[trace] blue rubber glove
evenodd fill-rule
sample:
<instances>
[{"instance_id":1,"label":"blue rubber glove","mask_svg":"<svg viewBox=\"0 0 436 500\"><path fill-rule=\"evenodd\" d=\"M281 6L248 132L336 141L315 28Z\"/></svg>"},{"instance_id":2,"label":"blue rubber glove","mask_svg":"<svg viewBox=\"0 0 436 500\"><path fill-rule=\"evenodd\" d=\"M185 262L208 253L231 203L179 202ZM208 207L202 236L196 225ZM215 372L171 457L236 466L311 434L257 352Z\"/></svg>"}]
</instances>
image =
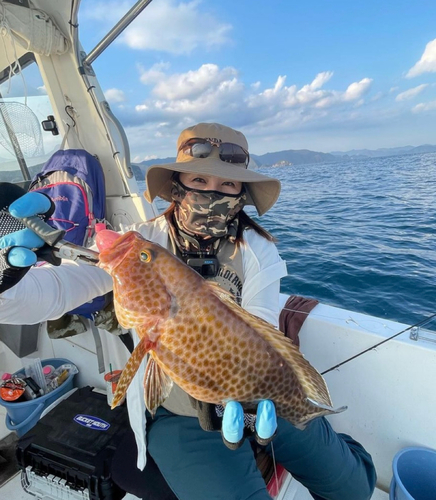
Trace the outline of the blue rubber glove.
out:
<instances>
[{"instance_id":1,"label":"blue rubber glove","mask_svg":"<svg viewBox=\"0 0 436 500\"><path fill-rule=\"evenodd\" d=\"M33 264L37 261L37 257L33 250L44 246L44 241L29 229L17 218L42 214L47 218L53 213L54 206L50 198L40 193L34 192L28 193L17 185L0 181L0 294L14 286L23 278Z\"/></svg>"},{"instance_id":2,"label":"blue rubber glove","mask_svg":"<svg viewBox=\"0 0 436 500\"><path fill-rule=\"evenodd\" d=\"M44 245L44 241L32 231L27 228L6 234L0 238L0 249L10 248L7 257L7 261L11 266L20 267L28 267L34 265L37 260L37 256L31 249L39 248ZM45 195L35 192L28 192L9 205L9 213L14 217L27 217L39 214L44 214L50 210L52 206L51 200ZM18 228L20 223L11 219L10 224L10 228L15 224L14 230ZM0 234L4 234L8 227L0 227Z\"/></svg>"},{"instance_id":3,"label":"blue rubber glove","mask_svg":"<svg viewBox=\"0 0 436 500\"><path fill-rule=\"evenodd\" d=\"M235 401L231 401L226 404L224 411L222 425L222 433L224 438L228 443L237 447L242 444L245 434L244 411L241 404ZM256 417L255 430L255 438L260 444L265 445L273 438L277 428L277 418L274 403L269 400L263 400L258 404Z\"/></svg>"}]
</instances>

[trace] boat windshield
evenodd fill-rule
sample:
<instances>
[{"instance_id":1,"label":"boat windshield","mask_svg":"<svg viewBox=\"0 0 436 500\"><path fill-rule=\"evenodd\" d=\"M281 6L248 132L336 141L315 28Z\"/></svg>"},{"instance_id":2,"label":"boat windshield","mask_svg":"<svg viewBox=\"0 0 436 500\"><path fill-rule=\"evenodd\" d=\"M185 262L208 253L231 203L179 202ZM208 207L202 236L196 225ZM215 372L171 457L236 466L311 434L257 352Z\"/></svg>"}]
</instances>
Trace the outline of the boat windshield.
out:
<instances>
[{"instance_id":1,"label":"boat windshield","mask_svg":"<svg viewBox=\"0 0 436 500\"><path fill-rule=\"evenodd\" d=\"M8 65L0 73L0 181L15 182L21 182L31 179L54 152L59 149L62 139L61 135L54 135L49 131L44 131L41 124L49 116L54 114L37 64L31 54L27 54L20 59L21 71L17 71L10 77L10 69Z\"/></svg>"}]
</instances>

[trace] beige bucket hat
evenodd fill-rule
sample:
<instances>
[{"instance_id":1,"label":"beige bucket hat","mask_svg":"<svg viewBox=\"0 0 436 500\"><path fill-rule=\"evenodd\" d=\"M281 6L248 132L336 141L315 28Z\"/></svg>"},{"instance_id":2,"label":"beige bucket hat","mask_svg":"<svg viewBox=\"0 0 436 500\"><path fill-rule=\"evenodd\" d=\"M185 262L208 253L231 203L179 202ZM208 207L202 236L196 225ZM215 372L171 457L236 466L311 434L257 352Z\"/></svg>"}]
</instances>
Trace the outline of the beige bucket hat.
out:
<instances>
[{"instance_id":1,"label":"beige bucket hat","mask_svg":"<svg viewBox=\"0 0 436 500\"><path fill-rule=\"evenodd\" d=\"M218 147L213 147L210 155L206 158L194 158L179 149L190 139L198 138L211 140L215 143L231 143L240 146L248 152L248 144L244 135L240 132L228 127L215 123L200 123L182 131L177 141L177 158L175 163L154 165L149 168L146 174L147 191L143 194L150 203L157 195L167 201L171 201L172 176L174 172L196 173L215 176L229 180L243 182L248 193L247 203L255 206L259 215L263 214L273 206L279 195L281 187L279 180L269 177L248 169L246 163L231 163L220 160Z\"/></svg>"}]
</instances>

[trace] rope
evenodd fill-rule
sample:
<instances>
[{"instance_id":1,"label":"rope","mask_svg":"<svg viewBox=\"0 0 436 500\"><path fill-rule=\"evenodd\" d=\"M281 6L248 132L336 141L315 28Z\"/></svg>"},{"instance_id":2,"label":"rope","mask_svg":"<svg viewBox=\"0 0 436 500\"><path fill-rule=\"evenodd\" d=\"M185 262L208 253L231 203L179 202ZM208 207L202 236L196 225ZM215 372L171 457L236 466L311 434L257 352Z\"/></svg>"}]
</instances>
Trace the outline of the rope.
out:
<instances>
[{"instance_id":1,"label":"rope","mask_svg":"<svg viewBox=\"0 0 436 500\"><path fill-rule=\"evenodd\" d=\"M9 24L6 18L6 13L4 3L0 3L0 33L2 36L2 40L5 54L9 65L9 69L8 86L6 93L10 94L12 76L19 74L21 77L23 83L24 93L24 103L27 107L27 87L25 79L23 75L22 70L16 50L16 42L12 32ZM9 36L12 45L13 55L13 61L10 60L7 48L5 41L5 36Z\"/></svg>"}]
</instances>

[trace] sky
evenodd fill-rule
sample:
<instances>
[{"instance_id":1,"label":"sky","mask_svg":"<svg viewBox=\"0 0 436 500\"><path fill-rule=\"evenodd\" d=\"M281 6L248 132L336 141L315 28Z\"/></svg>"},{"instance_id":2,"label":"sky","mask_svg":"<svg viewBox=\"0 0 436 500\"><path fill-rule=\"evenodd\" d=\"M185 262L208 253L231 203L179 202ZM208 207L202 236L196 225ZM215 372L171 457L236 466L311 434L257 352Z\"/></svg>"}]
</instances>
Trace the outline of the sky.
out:
<instances>
[{"instance_id":1,"label":"sky","mask_svg":"<svg viewBox=\"0 0 436 500\"><path fill-rule=\"evenodd\" d=\"M175 156L176 139L183 128L202 122L217 122L239 129L247 136L251 153L258 154L289 149L306 149L325 152L429 144L436 144L436 2L432 0L369 0L354 2L342 0L283 1L211 0L154 0L108 49L92 65L112 110L126 129L133 162ZM79 35L85 51L89 53L123 15L135 4L135 0L82 0L79 16Z\"/></svg>"}]
</instances>

